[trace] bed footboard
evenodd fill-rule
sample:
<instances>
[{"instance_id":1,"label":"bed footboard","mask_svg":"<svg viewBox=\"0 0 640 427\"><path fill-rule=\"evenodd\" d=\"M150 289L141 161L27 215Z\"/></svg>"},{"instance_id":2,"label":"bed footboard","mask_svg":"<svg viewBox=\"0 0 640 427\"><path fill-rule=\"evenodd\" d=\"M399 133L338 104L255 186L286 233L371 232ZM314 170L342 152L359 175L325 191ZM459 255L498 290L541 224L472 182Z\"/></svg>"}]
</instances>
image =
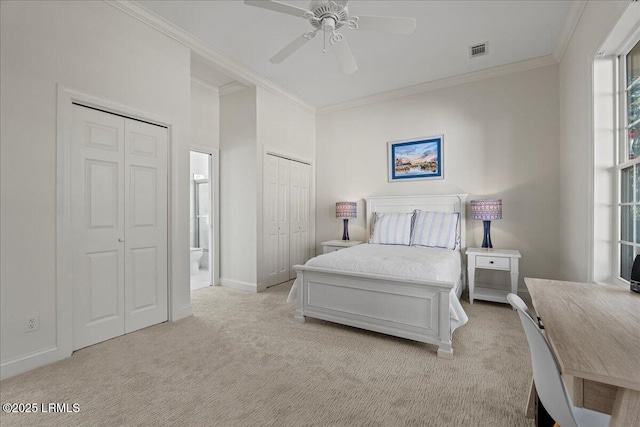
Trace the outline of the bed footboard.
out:
<instances>
[{"instance_id":1,"label":"bed footboard","mask_svg":"<svg viewBox=\"0 0 640 427\"><path fill-rule=\"evenodd\" d=\"M438 357L451 358L453 354L451 343L450 293L455 284L444 282L431 282L402 279L392 277L339 271L314 267L296 265L297 279L297 296L295 320L302 323L307 316L422 342L438 345Z\"/></svg>"}]
</instances>

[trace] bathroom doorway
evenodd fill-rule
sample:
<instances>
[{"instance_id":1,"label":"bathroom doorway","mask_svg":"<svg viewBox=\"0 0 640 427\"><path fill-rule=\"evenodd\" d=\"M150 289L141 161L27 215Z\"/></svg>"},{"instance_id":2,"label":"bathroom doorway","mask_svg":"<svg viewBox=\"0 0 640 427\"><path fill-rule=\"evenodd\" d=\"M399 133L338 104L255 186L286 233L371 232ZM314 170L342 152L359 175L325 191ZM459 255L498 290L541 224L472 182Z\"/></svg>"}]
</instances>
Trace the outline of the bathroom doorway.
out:
<instances>
[{"instance_id":1,"label":"bathroom doorway","mask_svg":"<svg viewBox=\"0 0 640 427\"><path fill-rule=\"evenodd\" d=\"M215 283L213 274L215 266L214 257L215 248L214 241L215 218L214 199L214 174L212 174L212 154L198 151L190 151L190 287L192 291L198 289L210 286Z\"/></svg>"}]
</instances>

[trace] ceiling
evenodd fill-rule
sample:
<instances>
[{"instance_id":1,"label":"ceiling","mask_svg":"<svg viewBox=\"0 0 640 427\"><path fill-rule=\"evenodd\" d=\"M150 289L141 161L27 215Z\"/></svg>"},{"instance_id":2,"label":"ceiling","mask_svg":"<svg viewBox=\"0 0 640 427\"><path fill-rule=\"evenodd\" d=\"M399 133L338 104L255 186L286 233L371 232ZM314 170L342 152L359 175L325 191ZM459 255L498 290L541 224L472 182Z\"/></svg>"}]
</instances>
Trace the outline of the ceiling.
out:
<instances>
[{"instance_id":1,"label":"ceiling","mask_svg":"<svg viewBox=\"0 0 640 427\"><path fill-rule=\"evenodd\" d=\"M406 36L340 29L350 45L360 69L353 75L344 75L330 48L322 54L323 39L321 33L281 64L271 64L268 59L293 40L311 29L309 22L300 18L246 5L241 0L225 1L163 1L137 1L143 6L314 106L320 107L400 88L551 54L561 31L569 10L570 1L513 0L485 1L361 1L353 0L348 3L350 15L403 16L417 18L417 29L413 35ZM469 46L488 41L488 55L470 59ZM231 79L212 70L211 81L226 81ZM309 2L289 0L284 2L307 9Z\"/></svg>"}]
</instances>

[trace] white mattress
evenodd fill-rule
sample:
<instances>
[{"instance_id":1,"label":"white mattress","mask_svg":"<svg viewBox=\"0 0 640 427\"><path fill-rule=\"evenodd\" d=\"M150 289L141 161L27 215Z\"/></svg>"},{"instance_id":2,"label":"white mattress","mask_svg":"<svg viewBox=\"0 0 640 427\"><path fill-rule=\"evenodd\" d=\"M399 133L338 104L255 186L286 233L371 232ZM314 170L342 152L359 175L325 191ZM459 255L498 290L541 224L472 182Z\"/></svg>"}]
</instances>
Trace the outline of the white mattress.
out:
<instances>
[{"instance_id":1,"label":"white mattress","mask_svg":"<svg viewBox=\"0 0 640 427\"><path fill-rule=\"evenodd\" d=\"M318 256L309 260L305 265L344 271L376 274L425 281L440 281L454 283L454 287L450 293L451 331L467 322L468 318L462 307L458 298L460 294L462 284L461 277L462 259L460 251L447 249L416 246L364 244ZM288 302L294 301L297 293L297 279L289 293Z\"/></svg>"}]
</instances>

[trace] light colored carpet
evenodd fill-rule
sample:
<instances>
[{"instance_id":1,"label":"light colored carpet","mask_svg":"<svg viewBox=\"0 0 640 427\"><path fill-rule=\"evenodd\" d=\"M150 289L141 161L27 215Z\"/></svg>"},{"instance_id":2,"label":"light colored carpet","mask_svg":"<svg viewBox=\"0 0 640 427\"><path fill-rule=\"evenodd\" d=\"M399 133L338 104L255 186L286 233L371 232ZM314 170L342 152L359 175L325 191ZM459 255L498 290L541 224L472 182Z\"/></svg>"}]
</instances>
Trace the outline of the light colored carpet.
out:
<instances>
[{"instance_id":1,"label":"light colored carpet","mask_svg":"<svg viewBox=\"0 0 640 427\"><path fill-rule=\"evenodd\" d=\"M237 426L533 426L523 413L531 372L527 343L517 314L506 305L478 302L471 306L463 302L470 319L469 323L456 331L453 338L454 360L437 359L434 346L311 319L302 325L293 321L295 305L285 303L291 281L257 295L218 287L198 290L193 293L194 316L178 322L161 324L78 351L71 358L0 382L0 402L79 403L81 412L66 414L1 414L1 426L150 425Z\"/></svg>"}]
</instances>

